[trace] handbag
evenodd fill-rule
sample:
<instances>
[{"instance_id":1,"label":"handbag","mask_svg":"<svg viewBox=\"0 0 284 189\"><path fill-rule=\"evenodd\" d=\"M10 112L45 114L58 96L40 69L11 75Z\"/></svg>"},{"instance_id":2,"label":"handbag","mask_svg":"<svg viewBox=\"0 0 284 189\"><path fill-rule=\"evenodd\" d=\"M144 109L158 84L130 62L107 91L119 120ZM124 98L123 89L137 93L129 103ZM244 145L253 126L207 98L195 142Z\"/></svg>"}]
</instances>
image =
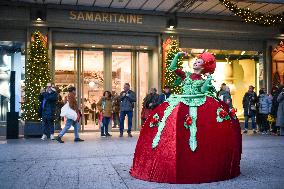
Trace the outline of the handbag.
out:
<instances>
[{"instance_id":1,"label":"handbag","mask_svg":"<svg viewBox=\"0 0 284 189\"><path fill-rule=\"evenodd\" d=\"M75 121L77 120L78 116L76 111L70 108L68 101L61 109L61 111L60 116L62 117L66 117L67 119L71 119Z\"/></svg>"}]
</instances>

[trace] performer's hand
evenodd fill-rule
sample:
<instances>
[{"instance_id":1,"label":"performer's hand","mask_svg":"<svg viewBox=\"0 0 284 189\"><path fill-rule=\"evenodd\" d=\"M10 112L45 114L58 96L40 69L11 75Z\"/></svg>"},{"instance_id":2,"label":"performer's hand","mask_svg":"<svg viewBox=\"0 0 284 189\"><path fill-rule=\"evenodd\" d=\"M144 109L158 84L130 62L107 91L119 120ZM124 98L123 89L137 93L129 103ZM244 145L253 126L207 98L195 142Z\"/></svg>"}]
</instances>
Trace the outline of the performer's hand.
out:
<instances>
[{"instance_id":1,"label":"performer's hand","mask_svg":"<svg viewBox=\"0 0 284 189\"><path fill-rule=\"evenodd\" d=\"M123 93L122 96L124 97L126 94L127 93Z\"/></svg>"},{"instance_id":2,"label":"performer's hand","mask_svg":"<svg viewBox=\"0 0 284 189\"><path fill-rule=\"evenodd\" d=\"M126 94L127 98L129 95L130 94Z\"/></svg>"}]
</instances>

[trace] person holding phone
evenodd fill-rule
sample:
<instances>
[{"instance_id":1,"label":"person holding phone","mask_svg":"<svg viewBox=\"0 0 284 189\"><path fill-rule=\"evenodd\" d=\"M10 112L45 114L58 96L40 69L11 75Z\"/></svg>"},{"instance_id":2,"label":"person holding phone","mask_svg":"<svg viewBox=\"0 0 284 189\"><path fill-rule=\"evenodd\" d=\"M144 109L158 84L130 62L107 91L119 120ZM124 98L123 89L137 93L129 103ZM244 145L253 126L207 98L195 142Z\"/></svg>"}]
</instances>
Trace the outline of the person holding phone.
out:
<instances>
[{"instance_id":1,"label":"person holding phone","mask_svg":"<svg viewBox=\"0 0 284 189\"><path fill-rule=\"evenodd\" d=\"M42 126L43 134L41 139L44 140L46 140L49 136L51 140L54 140L54 124L55 116L56 104L58 99L58 95L55 88L54 87L53 88L51 83L47 83L47 84L46 88L41 90L41 92L39 96L40 106L40 112L39 114L42 119Z\"/></svg>"}]
</instances>

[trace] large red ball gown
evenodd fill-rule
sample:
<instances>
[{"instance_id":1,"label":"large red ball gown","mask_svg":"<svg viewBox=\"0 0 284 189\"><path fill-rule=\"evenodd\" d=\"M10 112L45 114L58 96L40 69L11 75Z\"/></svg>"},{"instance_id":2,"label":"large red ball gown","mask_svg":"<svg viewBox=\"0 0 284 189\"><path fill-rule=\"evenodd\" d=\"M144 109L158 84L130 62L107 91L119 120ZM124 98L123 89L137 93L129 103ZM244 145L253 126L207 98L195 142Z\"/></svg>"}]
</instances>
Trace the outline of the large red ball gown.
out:
<instances>
[{"instance_id":1,"label":"large red ball gown","mask_svg":"<svg viewBox=\"0 0 284 189\"><path fill-rule=\"evenodd\" d=\"M240 174L241 145L241 135L239 123L233 111L224 103L219 101L209 94L194 94L198 88L193 89L204 82L200 75L194 74L182 77L185 85L191 85L184 90L184 94L192 94L190 95L173 95L155 109L149 116L141 130L135 151L133 162L130 172L131 176L143 180L148 181L170 183L202 183L218 181L230 179L236 177ZM183 73L178 74L183 75Z\"/></svg>"}]
</instances>

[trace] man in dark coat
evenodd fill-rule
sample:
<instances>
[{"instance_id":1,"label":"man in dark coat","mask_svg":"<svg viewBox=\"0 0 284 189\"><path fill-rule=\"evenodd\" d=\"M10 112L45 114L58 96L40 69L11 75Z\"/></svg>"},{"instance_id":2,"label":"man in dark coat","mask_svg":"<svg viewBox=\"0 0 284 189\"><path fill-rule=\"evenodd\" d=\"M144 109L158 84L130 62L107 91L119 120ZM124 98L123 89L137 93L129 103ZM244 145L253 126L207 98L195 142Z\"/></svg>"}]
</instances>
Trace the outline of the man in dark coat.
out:
<instances>
[{"instance_id":1,"label":"man in dark coat","mask_svg":"<svg viewBox=\"0 0 284 189\"><path fill-rule=\"evenodd\" d=\"M58 95L56 91L57 90L53 88L50 83L48 83L46 89L41 90L41 94L39 95L39 99L41 107L40 110L41 110L40 114L42 117L42 121L43 133L42 140L46 140L48 136L50 139L54 140L54 122L55 116L56 104L58 99Z\"/></svg>"},{"instance_id":2,"label":"man in dark coat","mask_svg":"<svg viewBox=\"0 0 284 189\"><path fill-rule=\"evenodd\" d=\"M120 133L120 137L123 137L124 125L125 116L127 115L128 119L128 128L127 132L129 137L132 137L131 130L132 126L132 122L133 114L134 104L136 101L136 95L134 91L130 90L130 85L129 83L125 83L124 85L124 89L120 94Z\"/></svg>"},{"instance_id":3,"label":"man in dark coat","mask_svg":"<svg viewBox=\"0 0 284 189\"><path fill-rule=\"evenodd\" d=\"M254 135L256 132L256 124L255 122L256 110L257 96L255 92L254 93L254 88L253 86L249 86L249 88L248 92L246 92L243 98L242 104L243 104L245 120L245 129L244 133L247 133L248 131L248 121L250 117L252 121L252 127Z\"/></svg>"}]
</instances>

